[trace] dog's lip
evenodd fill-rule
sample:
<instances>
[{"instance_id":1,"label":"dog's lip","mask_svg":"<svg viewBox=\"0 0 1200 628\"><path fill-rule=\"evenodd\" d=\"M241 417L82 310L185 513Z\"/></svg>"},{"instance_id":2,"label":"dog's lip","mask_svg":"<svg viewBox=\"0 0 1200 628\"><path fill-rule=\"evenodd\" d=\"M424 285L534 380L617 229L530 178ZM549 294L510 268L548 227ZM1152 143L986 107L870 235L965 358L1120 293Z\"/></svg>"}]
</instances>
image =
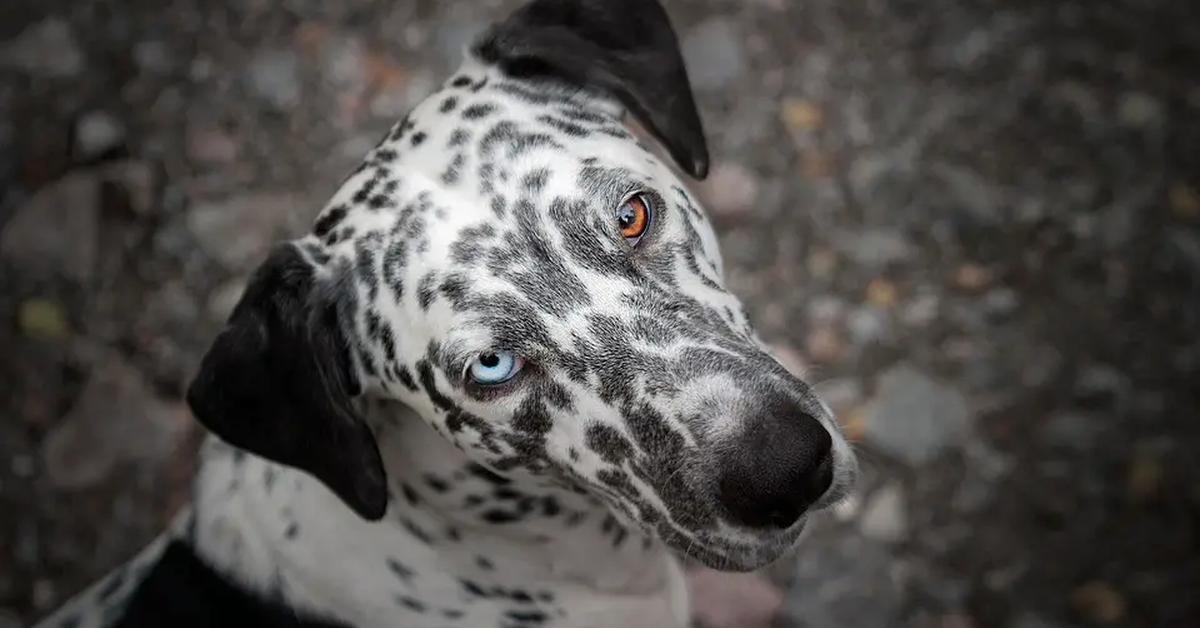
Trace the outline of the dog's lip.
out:
<instances>
[{"instance_id":1,"label":"dog's lip","mask_svg":"<svg viewBox=\"0 0 1200 628\"><path fill-rule=\"evenodd\" d=\"M803 533L807 528L809 517L807 512L788 528L767 533L759 532L754 534L752 538L744 538L697 539L693 537L686 545L673 547L676 552L711 568L723 571L748 571L760 568L777 560L797 545Z\"/></svg>"}]
</instances>

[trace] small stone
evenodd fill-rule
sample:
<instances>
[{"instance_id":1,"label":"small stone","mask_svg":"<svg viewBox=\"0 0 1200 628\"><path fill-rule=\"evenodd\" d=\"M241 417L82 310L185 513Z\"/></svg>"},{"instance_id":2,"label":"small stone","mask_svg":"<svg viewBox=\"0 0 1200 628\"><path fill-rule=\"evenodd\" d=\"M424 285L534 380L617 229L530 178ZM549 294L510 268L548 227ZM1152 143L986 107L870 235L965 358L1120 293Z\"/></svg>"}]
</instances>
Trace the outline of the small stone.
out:
<instances>
[{"instance_id":1,"label":"small stone","mask_svg":"<svg viewBox=\"0 0 1200 628\"><path fill-rule=\"evenodd\" d=\"M61 340L70 334L70 328L66 314L59 303L46 299L31 299L21 303L18 312L18 324L21 330L26 336L37 340L50 341Z\"/></svg>"},{"instance_id":2,"label":"small stone","mask_svg":"<svg viewBox=\"0 0 1200 628\"><path fill-rule=\"evenodd\" d=\"M694 618L707 628L765 628L771 625L772 620L783 606L784 598L782 591L761 575L756 573L726 573L704 568L690 569L686 574Z\"/></svg>"},{"instance_id":3,"label":"small stone","mask_svg":"<svg viewBox=\"0 0 1200 628\"><path fill-rule=\"evenodd\" d=\"M788 128L794 131L811 132L822 128L825 122L823 110L817 105L807 100L790 98L784 100L781 110L781 119Z\"/></svg>"},{"instance_id":4,"label":"small stone","mask_svg":"<svg viewBox=\"0 0 1200 628\"><path fill-rule=\"evenodd\" d=\"M1200 193L1194 188L1183 182L1175 182L1168 191L1168 202L1175 217L1180 220L1188 222L1194 222L1200 219Z\"/></svg>"},{"instance_id":5,"label":"small stone","mask_svg":"<svg viewBox=\"0 0 1200 628\"><path fill-rule=\"evenodd\" d=\"M863 345L880 341L885 338L888 332L888 319L886 313L876 308L866 307L860 307L853 310L846 319L846 327L853 342L857 345Z\"/></svg>"},{"instance_id":6,"label":"small stone","mask_svg":"<svg viewBox=\"0 0 1200 628\"><path fill-rule=\"evenodd\" d=\"M887 453L900 459L909 465L916 466L929 462L950 445L962 439L970 428L970 411L966 399L962 393L933 379L921 371L902 362L885 372L880 378L878 394L867 418L867 440Z\"/></svg>"},{"instance_id":7,"label":"small stone","mask_svg":"<svg viewBox=\"0 0 1200 628\"><path fill-rule=\"evenodd\" d=\"M834 324L841 320L846 310L846 303L834 295L820 294L812 297L806 305L806 314L810 322L817 324Z\"/></svg>"},{"instance_id":8,"label":"small stone","mask_svg":"<svg viewBox=\"0 0 1200 628\"><path fill-rule=\"evenodd\" d=\"M46 578L38 578L33 583L31 598L35 607L39 609L43 609L48 608L51 603L57 596L57 590L53 582Z\"/></svg>"},{"instance_id":9,"label":"small stone","mask_svg":"<svg viewBox=\"0 0 1200 628\"><path fill-rule=\"evenodd\" d=\"M1079 397L1091 399L1118 396L1129 388L1127 377L1118 369L1108 364L1085 364L1080 370L1076 378L1074 390Z\"/></svg>"},{"instance_id":10,"label":"small stone","mask_svg":"<svg viewBox=\"0 0 1200 628\"><path fill-rule=\"evenodd\" d=\"M827 326L818 326L808 334L805 344L807 356L814 361L827 364L837 362L842 356L845 350L844 343L839 333L834 328Z\"/></svg>"},{"instance_id":11,"label":"small stone","mask_svg":"<svg viewBox=\"0 0 1200 628\"><path fill-rule=\"evenodd\" d=\"M85 160L93 159L120 147L124 143L126 130L124 124L114 116L104 111L93 111L82 115L75 123L75 148L76 154Z\"/></svg>"},{"instance_id":12,"label":"small stone","mask_svg":"<svg viewBox=\"0 0 1200 628\"><path fill-rule=\"evenodd\" d=\"M105 182L118 186L125 195L130 209L139 216L148 216L157 208L159 177L159 172L151 162L129 159L105 163L101 168L101 175Z\"/></svg>"},{"instance_id":13,"label":"small stone","mask_svg":"<svg viewBox=\"0 0 1200 628\"><path fill-rule=\"evenodd\" d=\"M860 531L869 538L888 543L894 543L904 540L908 533L906 506L904 493L902 487L894 483L883 486L871 495L864 508L859 523Z\"/></svg>"},{"instance_id":14,"label":"small stone","mask_svg":"<svg viewBox=\"0 0 1200 628\"><path fill-rule=\"evenodd\" d=\"M80 489L93 486L104 480L116 464L125 461L159 461L170 455L192 426L186 407L179 403L167 402L157 399L139 373L116 354L104 357L92 370L80 395L67 413L45 439L41 452L47 476L57 488Z\"/></svg>"},{"instance_id":15,"label":"small stone","mask_svg":"<svg viewBox=\"0 0 1200 628\"><path fill-rule=\"evenodd\" d=\"M56 18L48 18L23 30L0 51L0 65L17 69L32 75L37 75L55 78L69 78L80 73L84 66L84 56L71 32L71 28L66 22Z\"/></svg>"},{"instance_id":16,"label":"small stone","mask_svg":"<svg viewBox=\"0 0 1200 628\"><path fill-rule=\"evenodd\" d=\"M826 248L816 248L808 254L806 261L806 265L809 273L814 279L825 280L832 278L837 269L838 261L837 255L833 251Z\"/></svg>"},{"instance_id":17,"label":"small stone","mask_svg":"<svg viewBox=\"0 0 1200 628\"><path fill-rule=\"evenodd\" d=\"M937 319L940 308L940 299L937 294L926 292L915 297L905 305L900 314L900 318L904 324L915 327L926 327Z\"/></svg>"},{"instance_id":18,"label":"small stone","mask_svg":"<svg viewBox=\"0 0 1200 628\"><path fill-rule=\"evenodd\" d=\"M293 52L285 49L261 51L249 63L246 76L247 82L252 94L278 109L287 109L298 105L301 93L299 60Z\"/></svg>"},{"instance_id":19,"label":"small stone","mask_svg":"<svg viewBox=\"0 0 1200 628\"><path fill-rule=\"evenodd\" d=\"M1045 422L1041 428L1041 436L1050 445L1082 452L1087 451L1094 447L1101 437L1104 431L1103 422L1092 416L1071 412L1065 412L1052 415Z\"/></svg>"},{"instance_id":20,"label":"small stone","mask_svg":"<svg viewBox=\"0 0 1200 628\"><path fill-rule=\"evenodd\" d=\"M367 50L362 41L354 37L338 37L323 47L322 78L329 84L330 88L340 93L347 92L360 92L365 89L368 77L368 67L366 61Z\"/></svg>"},{"instance_id":21,"label":"small stone","mask_svg":"<svg viewBox=\"0 0 1200 628\"><path fill-rule=\"evenodd\" d=\"M297 209L302 203L295 195L279 192L263 192L238 197L222 202L202 203L192 208L187 217L188 227L204 251L227 268L234 271L247 271L263 258L273 242L291 227L299 227Z\"/></svg>"},{"instance_id":22,"label":"small stone","mask_svg":"<svg viewBox=\"0 0 1200 628\"><path fill-rule=\"evenodd\" d=\"M1127 603L1124 595L1111 584L1100 581L1094 581L1081 585L1073 590L1070 597L1072 607L1086 620L1095 624L1106 625L1113 625L1119 623L1125 618L1127 610Z\"/></svg>"},{"instance_id":23,"label":"small stone","mask_svg":"<svg viewBox=\"0 0 1200 628\"><path fill-rule=\"evenodd\" d=\"M707 180L700 185L698 190L708 209L718 216L741 216L756 209L755 204L758 198L760 185L758 176L748 169L734 162L723 162L714 166Z\"/></svg>"},{"instance_id":24,"label":"small stone","mask_svg":"<svg viewBox=\"0 0 1200 628\"><path fill-rule=\"evenodd\" d=\"M868 303L876 307L883 308L890 308L894 306L898 299L898 291L894 283L884 278L877 278L870 281L867 286L866 293L866 299Z\"/></svg>"},{"instance_id":25,"label":"small stone","mask_svg":"<svg viewBox=\"0 0 1200 628\"><path fill-rule=\"evenodd\" d=\"M992 272L985 267L977 264L969 263L960 266L955 273L954 281L956 286L966 291L973 292L979 291L987 287L992 282Z\"/></svg>"},{"instance_id":26,"label":"small stone","mask_svg":"<svg viewBox=\"0 0 1200 628\"><path fill-rule=\"evenodd\" d=\"M983 297L982 302L983 306L987 313L993 316L1006 316L1014 312L1017 308L1019 304L1017 292L1009 288L1000 287L989 290Z\"/></svg>"},{"instance_id":27,"label":"small stone","mask_svg":"<svg viewBox=\"0 0 1200 628\"><path fill-rule=\"evenodd\" d=\"M10 464L10 469L16 477L24 478L28 478L33 476L35 468L34 460L32 456L24 454L12 456Z\"/></svg>"},{"instance_id":28,"label":"small stone","mask_svg":"<svg viewBox=\"0 0 1200 628\"><path fill-rule=\"evenodd\" d=\"M220 164L232 162L237 159L239 152L239 146L235 139L227 132L216 125L194 124L188 126L185 139L186 151L189 158L199 163L213 163Z\"/></svg>"},{"instance_id":29,"label":"small stone","mask_svg":"<svg viewBox=\"0 0 1200 628\"><path fill-rule=\"evenodd\" d=\"M133 52L134 61L140 69L146 72L158 74L167 74L172 68L173 62L169 49L163 42L154 40L138 42L134 47Z\"/></svg>"},{"instance_id":30,"label":"small stone","mask_svg":"<svg viewBox=\"0 0 1200 628\"><path fill-rule=\"evenodd\" d=\"M99 183L95 172L79 170L71 173L43 188L18 209L0 233L0 256L22 272L28 278L37 280L64 278L82 283L87 282L93 275L97 253L97 235L99 216Z\"/></svg>"},{"instance_id":31,"label":"small stone","mask_svg":"<svg viewBox=\"0 0 1200 628\"><path fill-rule=\"evenodd\" d=\"M833 236L833 241L838 250L863 267L872 268L879 268L892 264L904 262L911 258L915 249L909 240L901 232L879 229L858 229L836 232Z\"/></svg>"},{"instance_id":32,"label":"small stone","mask_svg":"<svg viewBox=\"0 0 1200 628\"><path fill-rule=\"evenodd\" d=\"M732 21L722 18L712 18L703 22L688 32L682 42L681 47L692 86L697 90L713 90L725 87L745 72L745 54L742 48L743 38L738 34L736 26Z\"/></svg>"}]
</instances>

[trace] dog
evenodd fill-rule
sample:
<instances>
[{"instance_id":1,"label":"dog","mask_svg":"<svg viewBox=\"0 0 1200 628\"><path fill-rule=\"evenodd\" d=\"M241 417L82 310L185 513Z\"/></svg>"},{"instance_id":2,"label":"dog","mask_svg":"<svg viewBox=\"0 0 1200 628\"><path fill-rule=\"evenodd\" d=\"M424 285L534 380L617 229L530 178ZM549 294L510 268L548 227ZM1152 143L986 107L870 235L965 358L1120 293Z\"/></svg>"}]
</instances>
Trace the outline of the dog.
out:
<instances>
[{"instance_id":1,"label":"dog","mask_svg":"<svg viewBox=\"0 0 1200 628\"><path fill-rule=\"evenodd\" d=\"M855 459L825 403L768 355L737 298L726 289L713 225L670 165L622 122L627 113L661 144L680 170L700 180L709 169L706 141L674 32L663 8L651 0L534 0L474 40L460 69L385 135L321 211L310 234L277 246L262 263L202 362L186 396L195 416L212 433L201 452L192 505L148 548L42 623L55 627L131 626L682 627L690 622L679 556L722 570L753 570L793 547L810 514L841 499L855 481Z\"/></svg>"}]
</instances>

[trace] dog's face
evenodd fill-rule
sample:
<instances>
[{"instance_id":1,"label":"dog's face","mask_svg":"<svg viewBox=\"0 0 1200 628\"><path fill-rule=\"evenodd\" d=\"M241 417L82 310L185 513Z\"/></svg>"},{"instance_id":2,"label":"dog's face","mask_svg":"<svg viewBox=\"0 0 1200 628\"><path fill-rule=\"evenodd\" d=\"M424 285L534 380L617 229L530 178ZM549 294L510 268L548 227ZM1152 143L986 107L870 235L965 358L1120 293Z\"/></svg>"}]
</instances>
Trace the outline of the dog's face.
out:
<instances>
[{"instance_id":1,"label":"dog's face","mask_svg":"<svg viewBox=\"0 0 1200 628\"><path fill-rule=\"evenodd\" d=\"M574 3L538 0L478 40L465 66L391 131L322 211L312 235L280 248L262 267L206 360L188 396L198 417L227 441L315 474L363 516L377 519L386 507L384 472L369 429L355 411L355 396L376 395L403 401L475 460L499 473L528 473L583 489L605 501L618 516L655 534L674 549L718 568L749 569L771 561L796 540L807 512L840 498L853 480L854 461L826 406L768 356L724 282L715 236L701 208L676 175L622 125L621 115L630 109L692 176L703 176L708 162L703 137L673 35L660 6L647 2ZM624 29L643 30L640 44L625 43Z\"/></svg>"}]
</instances>

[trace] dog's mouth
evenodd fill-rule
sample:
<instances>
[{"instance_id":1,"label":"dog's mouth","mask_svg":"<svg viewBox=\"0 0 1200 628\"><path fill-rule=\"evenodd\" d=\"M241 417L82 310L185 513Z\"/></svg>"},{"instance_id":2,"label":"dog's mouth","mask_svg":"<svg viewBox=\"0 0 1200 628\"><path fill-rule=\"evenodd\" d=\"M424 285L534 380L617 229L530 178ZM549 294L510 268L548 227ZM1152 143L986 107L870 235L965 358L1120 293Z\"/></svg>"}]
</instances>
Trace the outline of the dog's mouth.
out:
<instances>
[{"instance_id":1,"label":"dog's mouth","mask_svg":"<svg viewBox=\"0 0 1200 628\"><path fill-rule=\"evenodd\" d=\"M652 513L641 512L641 516L635 516L628 507L613 509L621 519L655 537L680 558L696 561L707 567L722 571L750 571L761 568L775 561L799 545L812 516L817 515L845 499L853 486L858 471L852 457L849 461L839 460L839 471L830 489L797 519L786 527L749 529L722 521L713 526L698 530L685 528L671 519L669 513L656 510ZM713 511L720 507L714 503Z\"/></svg>"},{"instance_id":2,"label":"dog's mouth","mask_svg":"<svg viewBox=\"0 0 1200 628\"><path fill-rule=\"evenodd\" d=\"M674 552L683 557L697 561L710 568L722 571L751 571L765 566L775 561L797 544L808 522L808 517L804 516L787 529L761 535L755 540L735 539L717 535L691 536L674 529L669 531L659 530L658 535Z\"/></svg>"}]
</instances>

